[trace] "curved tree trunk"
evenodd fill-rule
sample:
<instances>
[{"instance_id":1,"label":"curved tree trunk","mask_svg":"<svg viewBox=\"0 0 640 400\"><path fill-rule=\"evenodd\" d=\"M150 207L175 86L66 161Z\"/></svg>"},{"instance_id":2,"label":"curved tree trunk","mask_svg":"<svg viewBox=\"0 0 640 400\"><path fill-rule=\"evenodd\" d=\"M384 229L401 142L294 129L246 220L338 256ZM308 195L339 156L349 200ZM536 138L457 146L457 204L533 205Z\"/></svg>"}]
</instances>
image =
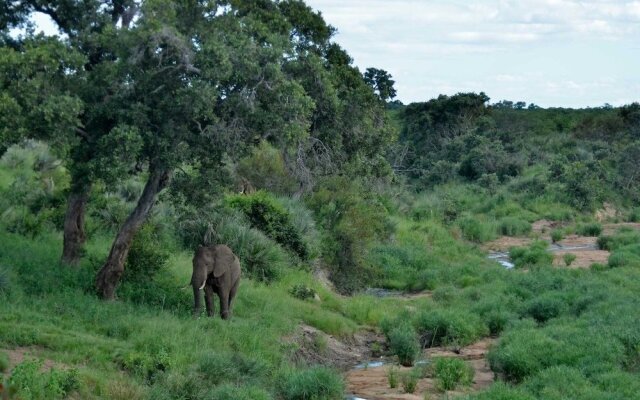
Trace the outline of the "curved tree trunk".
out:
<instances>
[{"instance_id":1,"label":"curved tree trunk","mask_svg":"<svg viewBox=\"0 0 640 400\"><path fill-rule=\"evenodd\" d=\"M96 288L100 297L107 300L111 300L115 298L115 290L124 271L124 265L132 242L135 235L141 226L146 220L156 200L157 194L167 186L170 177L169 171L162 169L153 169L150 173L143 192L135 208L124 223L117 234L106 262L96 276Z\"/></svg>"},{"instance_id":2,"label":"curved tree trunk","mask_svg":"<svg viewBox=\"0 0 640 400\"><path fill-rule=\"evenodd\" d=\"M67 210L65 216L63 230L64 231L62 262L68 265L77 266L82 255L83 247L86 237L84 229L84 221L86 209L90 188L88 187L82 187L80 190L72 191L67 202Z\"/></svg>"}]
</instances>

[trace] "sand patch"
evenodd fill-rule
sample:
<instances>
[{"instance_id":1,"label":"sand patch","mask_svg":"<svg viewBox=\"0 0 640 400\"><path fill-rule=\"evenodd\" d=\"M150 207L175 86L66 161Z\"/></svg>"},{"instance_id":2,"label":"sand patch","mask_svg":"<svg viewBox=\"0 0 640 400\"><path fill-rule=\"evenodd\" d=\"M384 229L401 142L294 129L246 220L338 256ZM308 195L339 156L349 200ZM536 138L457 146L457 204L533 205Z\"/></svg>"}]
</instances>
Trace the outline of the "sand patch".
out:
<instances>
[{"instance_id":1,"label":"sand patch","mask_svg":"<svg viewBox=\"0 0 640 400\"><path fill-rule=\"evenodd\" d=\"M436 383L433 378L427 377L419 380L415 393L411 394L403 393L402 387L391 389L388 384L388 373L389 365L352 370L346 374L347 392L356 397L368 400L423 400L426 393L434 398L439 398L444 394L436 389ZM462 395L471 392L483 390L490 386L495 381L495 376L489 366L486 356L495 339L485 339L471 345L463 347L456 351L441 346L424 350L424 357L428 360L434 357L452 357L465 360L475 371L474 381L471 387L462 390L446 392L450 396ZM412 368L397 367L400 373L410 371Z\"/></svg>"}]
</instances>

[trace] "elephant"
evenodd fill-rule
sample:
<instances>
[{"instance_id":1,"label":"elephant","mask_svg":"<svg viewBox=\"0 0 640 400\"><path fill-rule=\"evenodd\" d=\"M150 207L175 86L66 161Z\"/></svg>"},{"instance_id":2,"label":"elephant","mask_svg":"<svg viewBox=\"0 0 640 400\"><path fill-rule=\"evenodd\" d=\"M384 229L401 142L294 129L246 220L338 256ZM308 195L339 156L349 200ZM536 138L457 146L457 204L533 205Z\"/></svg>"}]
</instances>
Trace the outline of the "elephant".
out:
<instances>
[{"instance_id":1,"label":"elephant","mask_svg":"<svg viewBox=\"0 0 640 400\"><path fill-rule=\"evenodd\" d=\"M220 310L222 319L228 319L231 315L232 303L237 291L240 282L241 270L239 259L228 246L224 245L208 246L200 246L195 253L193 260L193 271L191 281L194 294L194 316L200 316L201 302L200 290L205 289L205 303L208 317L214 316L214 307L212 302L213 292L217 294L220 300Z\"/></svg>"}]
</instances>

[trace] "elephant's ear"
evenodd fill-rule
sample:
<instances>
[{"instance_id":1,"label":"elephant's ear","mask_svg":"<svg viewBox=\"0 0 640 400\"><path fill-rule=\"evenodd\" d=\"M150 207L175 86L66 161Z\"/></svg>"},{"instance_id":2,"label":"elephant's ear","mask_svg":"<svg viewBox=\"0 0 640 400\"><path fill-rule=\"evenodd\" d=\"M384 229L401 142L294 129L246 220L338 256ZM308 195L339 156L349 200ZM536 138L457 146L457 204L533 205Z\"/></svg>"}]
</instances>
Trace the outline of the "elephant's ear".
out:
<instances>
[{"instance_id":1,"label":"elephant's ear","mask_svg":"<svg viewBox=\"0 0 640 400\"><path fill-rule=\"evenodd\" d=\"M218 245L215 249L215 259L213 273L214 277L218 278L228 271L232 265L234 261L235 257L233 253L230 248L225 245Z\"/></svg>"}]
</instances>

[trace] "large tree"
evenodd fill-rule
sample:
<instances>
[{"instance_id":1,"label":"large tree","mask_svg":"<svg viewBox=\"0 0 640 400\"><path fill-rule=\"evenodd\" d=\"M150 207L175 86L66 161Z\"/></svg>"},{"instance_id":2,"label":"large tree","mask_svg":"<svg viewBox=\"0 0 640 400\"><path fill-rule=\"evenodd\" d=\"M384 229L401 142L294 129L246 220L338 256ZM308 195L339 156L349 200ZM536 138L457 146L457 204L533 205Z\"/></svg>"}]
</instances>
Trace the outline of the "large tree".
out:
<instances>
[{"instance_id":1,"label":"large tree","mask_svg":"<svg viewBox=\"0 0 640 400\"><path fill-rule=\"evenodd\" d=\"M81 64L70 67L62 65L56 79L47 84L48 90L40 94L46 97L43 102L57 104L58 108L41 118L32 119L26 107L22 108L24 118L40 123L48 119L69 122L72 129L33 129L32 122L25 131L24 135L37 137L58 145L56 149L61 153L65 153L71 175L71 183L63 227L64 233L62 261L74 265L79 261L86 236L84 230L84 218L91 185L97 179L105 179L108 183L115 175L111 169L105 169L95 160L124 155L111 151L106 158L100 151L100 145L116 126L118 107L126 107L126 104L114 104L115 95L126 75L126 66L117 55L122 45L122 32L127 31L133 18L139 9L134 0L113 0L109 1L93 0L22 0L9 2L1 8L2 38L5 49L10 48L25 59L30 52L37 51L29 44L37 44L39 53L48 53L48 57L60 57L60 53L74 54L82 60ZM54 22L61 35L45 39L40 36L34 37L33 30L29 30L29 17L36 12L47 14ZM56 98L63 95L78 102L74 107L65 107L66 102L57 102ZM14 28L27 28L26 33L17 38L8 33ZM54 44L59 49L56 53L49 51ZM14 80L18 87L23 80ZM18 100L25 96L17 95Z\"/></svg>"}]
</instances>

